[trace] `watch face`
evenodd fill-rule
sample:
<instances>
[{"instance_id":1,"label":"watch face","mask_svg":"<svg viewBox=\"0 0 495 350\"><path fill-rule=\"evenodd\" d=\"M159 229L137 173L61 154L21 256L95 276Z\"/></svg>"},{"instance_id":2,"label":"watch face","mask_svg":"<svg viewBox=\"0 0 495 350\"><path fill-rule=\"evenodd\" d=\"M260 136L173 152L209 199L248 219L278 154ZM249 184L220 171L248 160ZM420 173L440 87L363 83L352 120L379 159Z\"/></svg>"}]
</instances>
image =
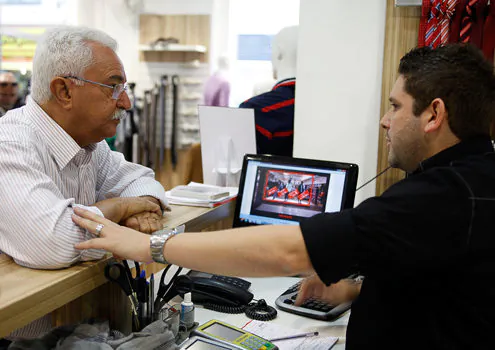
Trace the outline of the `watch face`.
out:
<instances>
[{"instance_id":1,"label":"watch face","mask_svg":"<svg viewBox=\"0 0 495 350\"><path fill-rule=\"evenodd\" d=\"M163 254L163 248L165 243L173 234L169 232L165 234L155 235L150 236L150 247L152 259L156 262L162 263L164 264L168 264Z\"/></svg>"}]
</instances>

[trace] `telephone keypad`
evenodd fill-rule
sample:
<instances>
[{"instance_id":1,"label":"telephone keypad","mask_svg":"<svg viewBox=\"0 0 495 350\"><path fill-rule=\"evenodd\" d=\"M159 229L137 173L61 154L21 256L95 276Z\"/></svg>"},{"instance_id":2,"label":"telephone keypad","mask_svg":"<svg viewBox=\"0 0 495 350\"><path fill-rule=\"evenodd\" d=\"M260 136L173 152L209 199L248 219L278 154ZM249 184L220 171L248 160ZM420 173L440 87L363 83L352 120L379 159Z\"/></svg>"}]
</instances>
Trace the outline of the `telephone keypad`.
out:
<instances>
[{"instance_id":1,"label":"telephone keypad","mask_svg":"<svg viewBox=\"0 0 495 350\"><path fill-rule=\"evenodd\" d=\"M232 277L220 275L214 275L210 278L216 280L228 283L243 289L248 290L251 284L250 282L236 277Z\"/></svg>"}]
</instances>

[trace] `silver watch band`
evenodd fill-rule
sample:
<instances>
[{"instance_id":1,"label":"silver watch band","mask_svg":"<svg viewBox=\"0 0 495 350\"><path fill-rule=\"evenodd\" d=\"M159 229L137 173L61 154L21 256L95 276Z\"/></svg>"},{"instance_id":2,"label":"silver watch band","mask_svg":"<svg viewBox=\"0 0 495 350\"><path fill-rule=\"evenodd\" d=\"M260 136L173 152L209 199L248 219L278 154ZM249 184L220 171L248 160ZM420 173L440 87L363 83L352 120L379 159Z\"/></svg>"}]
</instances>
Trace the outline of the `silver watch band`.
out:
<instances>
[{"instance_id":1,"label":"silver watch band","mask_svg":"<svg viewBox=\"0 0 495 350\"><path fill-rule=\"evenodd\" d=\"M156 262L164 264L169 264L164 255L163 250L164 246L168 239L177 234L184 232L185 226L186 225L182 225L172 229L164 229L154 232L150 237L150 248L152 259Z\"/></svg>"}]
</instances>

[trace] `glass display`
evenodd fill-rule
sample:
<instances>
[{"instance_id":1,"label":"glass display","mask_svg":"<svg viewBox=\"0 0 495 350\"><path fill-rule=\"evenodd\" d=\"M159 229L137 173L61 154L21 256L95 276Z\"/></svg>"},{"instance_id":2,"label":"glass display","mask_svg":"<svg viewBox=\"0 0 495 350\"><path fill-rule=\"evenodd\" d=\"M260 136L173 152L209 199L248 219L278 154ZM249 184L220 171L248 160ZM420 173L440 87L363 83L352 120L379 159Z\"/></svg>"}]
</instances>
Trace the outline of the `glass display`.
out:
<instances>
[{"instance_id":1,"label":"glass display","mask_svg":"<svg viewBox=\"0 0 495 350\"><path fill-rule=\"evenodd\" d=\"M217 336L221 338L226 339L230 341L233 341L243 335L244 333L223 325L218 323L215 323L210 326L202 330L212 335Z\"/></svg>"},{"instance_id":2,"label":"glass display","mask_svg":"<svg viewBox=\"0 0 495 350\"><path fill-rule=\"evenodd\" d=\"M228 349L230 348L218 345L210 344L198 339L192 344L187 347L187 350L213 350L224 349Z\"/></svg>"}]
</instances>

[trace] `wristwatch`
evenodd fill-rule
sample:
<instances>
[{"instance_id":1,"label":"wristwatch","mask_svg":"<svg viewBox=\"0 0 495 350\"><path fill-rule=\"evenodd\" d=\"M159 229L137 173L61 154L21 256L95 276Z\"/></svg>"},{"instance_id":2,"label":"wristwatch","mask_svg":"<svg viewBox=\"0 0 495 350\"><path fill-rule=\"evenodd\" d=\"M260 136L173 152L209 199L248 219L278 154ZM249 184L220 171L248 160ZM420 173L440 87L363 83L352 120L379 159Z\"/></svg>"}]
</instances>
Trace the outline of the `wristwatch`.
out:
<instances>
[{"instance_id":1,"label":"wristwatch","mask_svg":"<svg viewBox=\"0 0 495 350\"><path fill-rule=\"evenodd\" d=\"M153 233L150 237L150 248L152 259L156 262L164 264L169 264L165 257L163 253L164 246L168 239L169 239L175 235L184 232L185 226L186 225L182 225L171 229L168 228L153 232Z\"/></svg>"}]
</instances>

